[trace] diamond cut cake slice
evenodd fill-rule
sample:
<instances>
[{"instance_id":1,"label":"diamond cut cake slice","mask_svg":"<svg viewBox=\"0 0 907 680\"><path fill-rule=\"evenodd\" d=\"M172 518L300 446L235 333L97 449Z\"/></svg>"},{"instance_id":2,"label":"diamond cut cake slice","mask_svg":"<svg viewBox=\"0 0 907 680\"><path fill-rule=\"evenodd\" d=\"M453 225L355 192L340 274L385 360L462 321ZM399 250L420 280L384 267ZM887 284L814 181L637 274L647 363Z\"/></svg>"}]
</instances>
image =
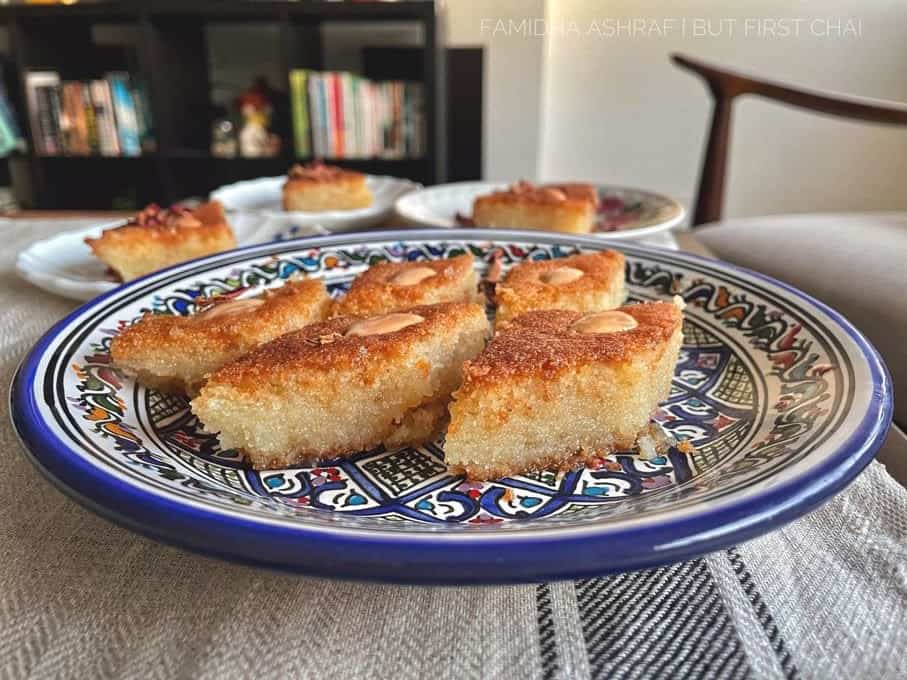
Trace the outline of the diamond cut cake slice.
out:
<instances>
[{"instance_id":1,"label":"diamond cut cake slice","mask_svg":"<svg viewBox=\"0 0 907 680\"><path fill-rule=\"evenodd\" d=\"M233 299L226 297L213 298L199 303L200 311L190 316L148 314L121 332L111 343L111 356L115 365L136 374L141 384L164 391L194 394L203 382L206 375L257 346L283 334L324 318L329 311L331 302L324 285L320 279L291 280L281 287L252 298Z\"/></svg>"},{"instance_id":2,"label":"diamond cut cake slice","mask_svg":"<svg viewBox=\"0 0 907 680\"><path fill-rule=\"evenodd\" d=\"M84 239L95 256L106 264L121 281L129 281L143 275L174 264L195 258L235 248L236 242L234 235L226 220L222 205L216 201L200 205L193 211L181 208L162 209L155 205L148 206L127 224L115 228L104 230L100 237Z\"/></svg>"},{"instance_id":3,"label":"diamond cut cake slice","mask_svg":"<svg viewBox=\"0 0 907 680\"><path fill-rule=\"evenodd\" d=\"M222 446L241 450L257 470L311 463L372 448L383 443L387 446L417 445L437 435L446 423L449 394L460 384L462 363L481 351L489 330L483 306L468 303L440 303L374 317L338 317L283 336L259 348L212 375L191 406L207 430L219 433Z\"/></svg>"},{"instance_id":4,"label":"diamond cut cake slice","mask_svg":"<svg viewBox=\"0 0 907 680\"><path fill-rule=\"evenodd\" d=\"M537 186L528 182L522 181L505 190L478 197L474 200L472 222L479 227L487 227L546 230L570 233L590 233L594 228L598 200L595 188L588 184L572 183Z\"/></svg>"},{"instance_id":5,"label":"diamond cut cake slice","mask_svg":"<svg viewBox=\"0 0 907 680\"><path fill-rule=\"evenodd\" d=\"M372 204L373 199L364 174L325 164L319 161L314 161L306 165L295 164L289 171L287 179L282 189L282 200L284 211L295 211L318 212L336 210L350 210L368 207Z\"/></svg>"},{"instance_id":6,"label":"diamond cut cake slice","mask_svg":"<svg viewBox=\"0 0 907 680\"><path fill-rule=\"evenodd\" d=\"M481 303L485 300L478 291L478 278L473 265L473 258L471 253L447 259L431 261L388 262L374 264L356 278L347 293L335 306L333 314L337 316L350 315L366 316L386 313L414 306L444 302L474 302Z\"/></svg>"},{"instance_id":7,"label":"diamond cut cake slice","mask_svg":"<svg viewBox=\"0 0 907 680\"><path fill-rule=\"evenodd\" d=\"M496 320L498 324L506 324L514 317L525 312L542 309L567 309L584 312L608 310L621 305L627 296L624 278L625 259L621 253L611 250L582 254L547 260L524 262L511 268L504 279L494 288L497 307Z\"/></svg>"},{"instance_id":8,"label":"diamond cut cake slice","mask_svg":"<svg viewBox=\"0 0 907 680\"><path fill-rule=\"evenodd\" d=\"M586 314L565 310L532 311L517 317L494 337L483 352L463 368L463 384L454 394L450 409L451 418L445 445L446 464L474 479L489 479L543 469L575 467L591 458L634 446L639 435L648 429L650 414L668 394L682 338L682 300L676 296L674 302L653 302L623 306L616 310Z\"/></svg>"}]
</instances>

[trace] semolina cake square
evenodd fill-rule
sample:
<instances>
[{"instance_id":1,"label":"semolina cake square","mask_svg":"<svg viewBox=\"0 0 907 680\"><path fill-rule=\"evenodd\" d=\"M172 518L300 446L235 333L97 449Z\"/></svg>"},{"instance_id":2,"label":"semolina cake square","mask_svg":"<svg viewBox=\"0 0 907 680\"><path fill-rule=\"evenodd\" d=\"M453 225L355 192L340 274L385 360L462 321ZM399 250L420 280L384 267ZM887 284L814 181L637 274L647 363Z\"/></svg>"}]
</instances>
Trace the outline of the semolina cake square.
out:
<instances>
[{"instance_id":1,"label":"semolina cake square","mask_svg":"<svg viewBox=\"0 0 907 680\"><path fill-rule=\"evenodd\" d=\"M291 211L319 212L337 210L350 210L368 207L372 204L373 198L364 174L325 164L319 161L314 161L306 165L295 164L289 171L287 179L282 189L282 201L284 210Z\"/></svg>"},{"instance_id":2,"label":"semolina cake square","mask_svg":"<svg viewBox=\"0 0 907 680\"><path fill-rule=\"evenodd\" d=\"M442 260L376 263L355 279L346 295L337 302L333 313L335 316L352 315L368 316L390 312L414 306L444 302L469 302L484 303L484 298L478 289L478 277L474 268L471 253Z\"/></svg>"},{"instance_id":3,"label":"semolina cake square","mask_svg":"<svg viewBox=\"0 0 907 680\"><path fill-rule=\"evenodd\" d=\"M129 281L146 274L180 262L231 249L236 247L236 241L219 202L201 204L195 211L183 208L163 209L156 205L148 206L127 224L103 231L100 237L84 239L95 256L106 264L121 281Z\"/></svg>"},{"instance_id":4,"label":"semolina cake square","mask_svg":"<svg viewBox=\"0 0 907 680\"><path fill-rule=\"evenodd\" d=\"M480 353L490 329L482 306L470 303L441 303L373 317L339 317L292 332L262 346L213 374L190 406L208 431L219 433L221 446L240 450L257 470L313 463L366 450L382 444L389 447L421 444L437 435L446 423L449 394L460 384L462 363Z\"/></svg>"},{"instance_id":5,"label":"semolina cake square","mask_svg":"<svg viewBox=\"0 0 907 680\"><path fill-rule=\"evenodd\" d=\"M651 414L668 395L682 339L682 300L676 296L673 302L652 302L622 306L616 310L586 314L569 310L545 310L529 312L515 318L510 325L498 332L482 353L463 368L463 385L454 393L445 446L445 460L454 471L464 471L469 478L485 480L532 471L579 466L591 458L632 447L648 427Z\"/></svg>"},{"instance_id":6,"label":"semolina cake square","mask_svg":"<svg viewBox=\"0 0 907 680\"><path fill-rule=\"evenodd\" d=\"M474 199L472 221L475 226L480 227L545 230L569 233L589 233L594 229L598 202L597 193L592 185L573 183L538 186L524 181L516 184L506 190L478 197Z\"/></svg>"},{"instance_id":7,"label":"semolina cake square","mask_svg":"<svg viewBox=\"0 0 907 680\"><path fill-rule=\"evenodd\" d=\"M625 273L625 259L621 253L611 250L600 251L547 260L525 262L512 267L502 281L495 286L495 297L497 305L496 320L498 324L505 324L516 316L529 311L544 309L567 309L581 312L604 311L622 305L626 298Z\"/></svg>"},{"instance_id":8,"label":"semolina cake square","mask_svg":"<svg viewBox=\"0 0 907 680\"><path fill-rule=\"evenodd\" d=\"M200 301L198 312L190 316L147 314L116 336L111 344L111 357L116 366L136 374L140 384L164 391L194 394L204 381L206 375L261 344L281 335L325 318L332 302L321 280L304 278L289 281L281 287L254 297L237 299L224 296Z\"/></svg>"}]
</instances>

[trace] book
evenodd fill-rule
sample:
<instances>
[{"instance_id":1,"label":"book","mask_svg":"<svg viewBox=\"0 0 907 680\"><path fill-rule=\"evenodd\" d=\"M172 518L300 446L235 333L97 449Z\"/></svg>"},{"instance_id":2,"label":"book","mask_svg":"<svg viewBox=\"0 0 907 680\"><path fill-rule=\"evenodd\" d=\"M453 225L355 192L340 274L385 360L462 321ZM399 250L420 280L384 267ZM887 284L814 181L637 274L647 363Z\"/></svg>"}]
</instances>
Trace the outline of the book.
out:
<instances>
[{"instance_id":1,"label":"book","mask_svg":"<svg viewBox=\"0 0 907 680\"><path fill-rule=\"evenodd\" d=\"M321 78L320 74L313 72L308 74L307 83L307 87L309 98L309 108L310 130L312 153L314 157L319 158L324 157L324 149L322 131L322 125L323 115L321 111L321 104L319 94L320 85L319 82Z\"/></svg>"},{"instance_id":2,"label":"book","mask_svg":"<svg viewBox=\"0 0 907 680\"><path fill-rule=\"evenodd\" d=\"M108 83L104 80L92 80L88 88L95 115L100 154L107 156L116 156L120 154L120 150L112 102Z\"/></svg>"},{"instance_id":3,"label":"book","mask_svg":"<svg viewBox=\"0 0 907 680\"><path fill-rule=\"evenodd\" d=\"M393 144L393 109L391 87L391 83L387 82L382 82L380 89L381 125L382 135L380 156L389 158L392 154Z\"/></svg>"},{"instance_id":4,"label":"book","mask_svg":"<svg viewBox=\"0 0 907 680\"><path fill-rule=\"evenodd\" d=\"M312 151L309 109L308 84L307 80L309 73L306 69L295 69L290 72L291 105L295 152L297 157L305 158L311 155Z\"/></svg>"},{"instance_id":5,"label":"book","mask_svg":"<svg viewBox=\"0 0 907 680\"><path fill-rule=\"evenodd\" d=\"M54 115L50 108L52 103L48 90L57 88L60 83L60 78L58 73L51 71L29 71L25 76L26 103L28 111L28 118L32 133L32 137L36 152L41 155L56 155L62 152Z\"/></svg>"},{"instance_id":6,"label":"book","mask_svg":"<svg viewBox=\"0 0 907 680\"><path fill-rule=\"evenodd\" d=\"M74 140L75 115L72 106L72 89L68 87L66 82L62 82L57 89L59 105L57 110L58 114L56 122L58 134L60 142L60 155L68 155L73 153L77 144Z\"/></svg>"},{"instance_id":7,"label":"book","mask_svg":"<svg viewBox=\"0 0 907 680\"><path fill-rule=\"evenodd\" d=\"M62 115L61 88L58 85L39 88L39 95L40 99L43 104L49 118L48 124L54 139L57 150L56 153L60 155L64 153L60 123L60 119Z\"/></svg>"},{"instance_id":8,"label":"book","mask_svg":"<svg viewBox=\"0 0 907 680\"><path fill-rule=\"evenodd\" d=\"M367 158L374 155L373 148L373 136L372 131L373 121L371 97L371 84L367 79L361 78L358 81L358 94L360 102L360 110L362 118L362 127L361 131L362 139L362 157Z\"/></svg>"},{"instance_id":9,"label":"book","mask_svg":"<svg viewBox=\"0 0 907 680\"><path fill-rule=\"evenodd\" d=\"M140 144L142 150L150 153L155 151L157 147L147 86L142 78L133 78L131 92L136 112L136 118Z\"/></svg>"},{"instance_id":10,"label":"book","mask_svg":"<svg viewBox=\"0 0 907 680\"><path fill-rule=\"evenodd\" d=\"M342 112L341 123L343 127L343 158L353 158L357 157L357 132L356 128L357 122L355 116L355 105L353 97L353 76L349 73L339 74L341 96Z\"/></svg>"},{"instance_id":11,"label":"book","mask_svg":"<svg viewBox=\"0 0 907 680\"><path fill-rule=\"evenodd\" d=\"M339 73L332 73L330 79L331 114L332 146L332 158L343 158L345 146L344 129L344 117L342 89Z\"/></svg>"},{"instance_id":12,"label":"book","mask_svg":"<svg viewBox=\"0 0 907 680\"><path fill-rule=\"evenodd\" d=\"M352 100L352 110L354 134L355 139L353 153L354 157L359 158L367 157L366 146L366 124L364 107L363 86L363 79L356 75L350 75L350 93Z\"/></svg>"},{"instance_id":13,"label":"book","mask_svg":"<svg viewBox=\"0 0 907 680\"><path fill-rule=\"evenodd\" d=\"M329 107L330 101L328 94L329 84L325 75L322 75L319 80L318 92L320 105L322 144L322 157L330 157L332 153L332 147L331 112Z\"/></svg>"},{"instance_id":14,"label":"book","mask_svg":"<svg viewBox=\"0 0 907 680\"><path fill-rule=\"evenodd\" d=\"M398 81L393 81L391 87L393 98L393 126L394 134L393 157L399 158L404 156L403 130L403 83Z\"/></svg>"},{"instance_id":15,"label":"book","mask_svg":"<svg viewBox=\"0 0 907 680\"><path fill-rule=\"evenodd\" d=\"M4 84L0 80L0 136L3 140L0 150L0 155L5 156L9 155L12 151L25 151L25 142L14 111L10 101Z\"/></svg>"},{"instance_id":16,"label":"book","mask_svg":"<svg viewBox=\"0 0 907 680\"><path fill-rule=\"evenodd\" d=\"M84 118L86 123L87 138L89 153L96 154L100 152L100 143L95 110L91 98L89 83L81 83L80 91Z\"/></svg>"},{"instance_id":17,"label":"book","mask_svg":"<svg viewBox=\"0 0 907 680\"><path fill-rule=\"evenodd\" d=\"M125 156L141 156L141 145L135 104L131 91L129 74L121 72L107 74L106 79L110 89L121 154Z\"/></svg>"},{"instance_id":18,"label":"book","mask_svg":"<svg viewBox=\"0 0 907 680\"><path fill-rule=\"evenodd\" d=\"M63 150L68 155L89 155L91 151L89 139L88 123L85 113L81 83L77 81L65 81L61 87L62 114L60 118L60 126L63 139Z\"/></svg>"},{"instance_id":19,"label":"book","mask_svg":"<svg viewBox=\"0 0 907 680\"><path fill-rule=\"evenodd\" d=\"M0 116L0 157L7 157L16 147L16 143L14 135L6 123L1 114Z\"/></svg>"}]
</instances>

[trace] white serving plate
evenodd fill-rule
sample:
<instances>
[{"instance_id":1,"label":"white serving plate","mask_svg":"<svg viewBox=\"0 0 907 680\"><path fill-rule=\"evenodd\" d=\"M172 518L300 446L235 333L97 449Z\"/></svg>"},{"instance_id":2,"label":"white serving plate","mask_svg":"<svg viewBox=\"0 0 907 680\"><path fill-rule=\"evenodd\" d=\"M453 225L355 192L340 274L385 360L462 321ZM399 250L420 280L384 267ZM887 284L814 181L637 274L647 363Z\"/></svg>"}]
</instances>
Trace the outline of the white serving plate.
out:
<instances>
[{"instance_id":1,"label":"white serving plate","mask_svg":"<svg viewBox=\"0 0 907 680\"><path fill-rule=\"evenodd\" d=\"M85 239L99 237L102 231L121 225L126 221L122 219L113 221L109 220L92 226L82 226L33 243L18 254L16 261L16 271L21 278L44 290L75 300L86 301L115 288L121 284L111 278L105 265L93 255L90 249L85 243ZM315 235L323 235L330 232L317 225L295 225L260 215L235 213L227 216L239 246L243 246Z\"/></svg>"},{"instance_id":2,"label":"white serving plate","mask_svg":"<svg viewBox=\"0 0 907 680\"><path fill-rule=\"evenodd\" d=\"M416 189L421 185L409 180L387 176L367 175L366 182L374 197L373 203L369 207L355 210L314 212L283 211L281 197L282 186L287 181L285 176L261 178L237 182L217 189L211 195L211 199L220 201L228 212L261 216L287 226L321 226L329 232L341 232L358 230L378 225L393 215L395 202L404 195Z\"/></svg>"},{"instance_id":3,"label":"white serving plate","mask_svg":"<svg viewBox=\"0 0 907 680\"><path fill-rule=\"evenodd\" d=\"M666 196L644 190L606 185L598 185L599 196L606 211L602 216L604 221L620 225L616 230L596 232L592 235L610 238L639 240L671 229L682 223L686 211L679 202ZM453 228L460 226L456 218L457 214L470 216L475 197L508 187L511 183L504 182L474 181L444 184L411 192L397 199L396 208L398 215L407 222L422 226Z\"/></svg>"}]
</instances>

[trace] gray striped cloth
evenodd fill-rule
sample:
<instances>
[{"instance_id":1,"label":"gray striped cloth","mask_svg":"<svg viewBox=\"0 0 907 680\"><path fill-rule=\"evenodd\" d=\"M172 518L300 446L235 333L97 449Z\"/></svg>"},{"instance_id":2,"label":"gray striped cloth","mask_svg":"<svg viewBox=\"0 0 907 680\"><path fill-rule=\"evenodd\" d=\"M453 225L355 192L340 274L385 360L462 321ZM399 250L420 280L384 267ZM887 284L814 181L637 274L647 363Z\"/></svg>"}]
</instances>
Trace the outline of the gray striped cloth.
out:
<instances>
[{"instance_id":1,"label":"gray striped cloth","mask_svg":"<svg viewBox=\"0 0 907 680\"><path fill-rule=\"evenodd\" d=\"M104 521L53 490L23 458L5 414L0 429L0 678L340 678L351 677L404 678L907 678L907 493L875 462L842 494L806 517L759 539L689 562L655 570L587 580L522 586L476 588L410 587L326 581L225 564L154 543ZM0 257L0 378L8 385L17 364L38 336L73 305L17 281L12 271L13 255L29 240L59 230L59 224L0 222L5 245Z\"/></svg>"}]
</instances>

